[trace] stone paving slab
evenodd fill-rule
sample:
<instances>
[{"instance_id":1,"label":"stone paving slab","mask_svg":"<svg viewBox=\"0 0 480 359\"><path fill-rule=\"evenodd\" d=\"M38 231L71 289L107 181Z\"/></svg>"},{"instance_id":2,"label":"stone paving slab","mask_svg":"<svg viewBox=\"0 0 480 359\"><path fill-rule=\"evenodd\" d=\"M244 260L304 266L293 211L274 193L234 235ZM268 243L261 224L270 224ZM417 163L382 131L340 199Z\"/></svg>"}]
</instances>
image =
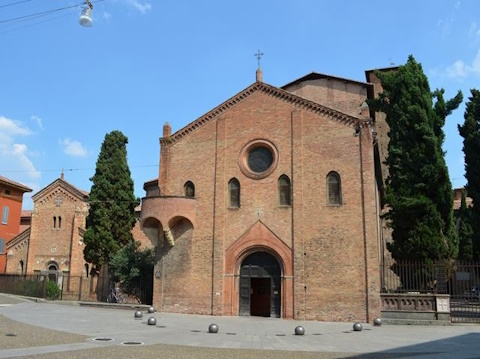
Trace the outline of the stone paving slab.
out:
<instances>
[{"instance_id":1,"label":"stone paving slab","mask_svg":"<svg viewBox=\"0 0 480 359\"><path fill-rule=\"evenodd\" d=\"M475 325L451 326L387 326L375 327L364 323L362 332L353 332L353 323L332 323L252 317L219 317L162 313L144 314L143 318L135 319L133 310L60 305L48 302L37 303L27 301L0 307L0 315L15 321L36 327L38 331L49 330L83 336L77 343L55 345L35 344L31 347L4 349L0 342L0 358L38 356L53 357L68 353L68 357L98 357L106 351L120 354L116 358L128 357L147 358L156 353L158 358L159 352L185 353L167 357L174 358L215 358L211 352L224 352L223 358L260 357L253 353L261 349L261 356L267 358L272 354L277 358L441 358L467 359L480 357L480 327ZM302 325L306 332L304 336L294 336L294 327ZM215 323L220 327L217 334L208 333L208 325ZM158 323L153 326L147 325L148 316L156 317ZM143 344L135 347L122 345L126 342L138 342ZM93 338L113 338L107 342L99 342ZM141 353L141 356L129 356L131 352ZM91 356L83 356L86 352Z\"/></svg>"}]
</instances>

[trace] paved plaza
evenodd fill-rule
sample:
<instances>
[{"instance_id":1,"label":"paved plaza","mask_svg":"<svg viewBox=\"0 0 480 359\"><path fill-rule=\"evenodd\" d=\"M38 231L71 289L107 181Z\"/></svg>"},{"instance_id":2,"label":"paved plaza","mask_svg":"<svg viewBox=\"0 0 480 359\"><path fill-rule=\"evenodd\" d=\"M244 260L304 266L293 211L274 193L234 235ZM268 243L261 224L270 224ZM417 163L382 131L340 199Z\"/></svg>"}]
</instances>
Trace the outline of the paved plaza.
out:
<instances>
[{"instance_id":1,"label":"paved plaza","mask_svg":"<svg viewBox=\"0 0 480 359\"><path fill-rule=\"evenodd\" d=\"M353 323L332 323L252 317L218 317L161 313L148 314L144 308L142 318L134 319L134 308L125 309L83 306L75 303L48 302L44 301L36 302L12 296L0 294L0 358L167 358L457 358L461 359L480 358L480 325L419 326L385 325L378 327L363 323L363 331L353 331ZM299 325L305 327L305 336L294 335L294 328ZM208 333L208 326L213 323L217 324L219 329L217 334ZM147 325L148 317L156 317L157 325Z\"/></svg>"}]
</instances>

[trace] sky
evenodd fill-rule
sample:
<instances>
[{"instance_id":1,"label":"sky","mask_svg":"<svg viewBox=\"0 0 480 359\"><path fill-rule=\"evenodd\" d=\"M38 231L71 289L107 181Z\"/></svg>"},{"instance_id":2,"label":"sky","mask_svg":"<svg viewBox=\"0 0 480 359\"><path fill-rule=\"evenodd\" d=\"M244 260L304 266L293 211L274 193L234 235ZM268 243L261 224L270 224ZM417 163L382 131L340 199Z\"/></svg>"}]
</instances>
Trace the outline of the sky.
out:
<instances>
[{"instance_id":1,"label":"sky","mask_svg":"<svg viewBox=\"0 0 480 359\"><path fill-rule=\"evenodd\" d=\"M164 124L168 122L175 132L255 82L255 74L258 64L254 54L259 50L264 54L261 59L264 83L279 87L312 72L365 81L365 70L403 65L411 54L421 63L432 90L444 87L447 100L462 90L465 101L448 119L444 128L446 159L453 187L465 186L462 140L456 127L464 121L465 102L472 88L480 88L480 2L476 0L334 0L246 0L239 2L212 0L197 1L125 0L93 0L93 27L82 27L77 23L84 3L67 0L0 0L0 175L29 186L34 191L24 196L24 209L33 209L31 196L58 178L64 170L66 180L80 189L89 191L101 145L106 134L118 129L128 137L128 159L137 197L144 197L143 183L158 176L159 142Z\"/></svg>"}]
</instances>

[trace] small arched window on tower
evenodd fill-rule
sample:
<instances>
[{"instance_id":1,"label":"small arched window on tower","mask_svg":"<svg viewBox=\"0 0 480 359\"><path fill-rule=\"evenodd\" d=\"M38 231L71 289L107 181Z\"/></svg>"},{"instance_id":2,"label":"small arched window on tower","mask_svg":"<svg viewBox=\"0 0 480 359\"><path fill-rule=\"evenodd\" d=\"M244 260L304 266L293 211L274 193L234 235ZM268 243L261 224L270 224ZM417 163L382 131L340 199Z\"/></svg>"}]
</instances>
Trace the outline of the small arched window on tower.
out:
<instances>
[{"instance_id":1,"label":"small arched window on tower","mask_svg":"<svg viewBox=\"0 0 480 359\"><path fill-rule=\"evenodd\" d=\"M195 187L193 183L191 181L187 181L184 186L184 193L186 197L195 197Z\"/></svg>"},{"instance_id":2,"label":"small arched window on tower","mask_svg":"<svg viewBox=\"0 0 480 359\"><path fill-rule=\"evenodd\" d=\"M331 171L327 176L327 194L328 198L327 198L329 206L330 205L341 205L342 203L341 186L341 181L340 176L337 172Z\"/></svg>"},{"instance_id":3,"label":"small arched window on tower","mask_svg":"<svg viewBox=\"0 0 480 359\"><path fill-rule=\"evenodd\" d=\"M62 222L62 218L60 215L58 218L58 227L60 230Z\"/></svg>"},{"instance_id":4,"label":"small arched window on tower","mask_svg":"<svg viewBox=\"0 0 480 359\"><path fill-rule=\"evenodd\" d=\"M233 178L229 181L228 185L229 199L229 207L232 208L239 208L240 206L240 185L239 181L235 178Z\"/></svg>"},{"instance_id":5,"label":"small arched window on tower","mask_svg":"<svg viewBox=\"0 0 480 359\"><path fill-rule=\"evenodd\" d=\"M56 216L53 216L53 228L56 228L56 220L57 220Z\"/></svg>"},{"instance_id":6,"label":"small arched window on tower","mask_svg":"<svg viewBox=\"0 0 480 359\"><path fill-rule=\"evenodd\" d=\"M279 177L278 182L278 184L279 204L285 206L290 206L291 204L291 186L289 177L285 175L283 175Z\"/></svg>"}]
</instances>

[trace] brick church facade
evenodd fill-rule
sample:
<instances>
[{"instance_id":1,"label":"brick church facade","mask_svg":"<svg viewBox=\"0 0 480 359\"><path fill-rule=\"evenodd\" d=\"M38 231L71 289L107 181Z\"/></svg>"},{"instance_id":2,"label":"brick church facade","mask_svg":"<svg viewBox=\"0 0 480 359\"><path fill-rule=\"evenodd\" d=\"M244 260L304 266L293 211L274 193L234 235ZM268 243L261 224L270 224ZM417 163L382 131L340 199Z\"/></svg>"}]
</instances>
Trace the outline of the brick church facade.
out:
<instances>
[{"instance_id":1,"label":"brick church facade","mask_svg":"<svg viewBox=\"0 0 480 359\"><path fill-rule=\"evenodd\" d=\"M160 311L234 316L251 315L326 321L371 320L380 314L380 287L379 266L382 255L380 241L379 196L377 183L374 124L365 101L375 92L372 84L312 73L280 88L263 83L260 68L255 83L173 134L168 123L164 126L160 144L160 166L158 178L145 183L146 196L142 201L141 223L143 230L157 250L157 260L154 271L154 290L153 303Z\"/></svg>"},{"instance_id":2,"label":"brick church facade","mask_svg":"<svg viewBox=\"0 0 480 359\"><path fill-rule=\"evenodd\" d=\"M83 258L83 233L85 229L86 216L88 215L88 193L77 188L65 180L62 173L62 176L32 196L34 207L31 216L30 226L11 241L7 247L7 274L34 274L55 276L65 274L72 276L87 276L88 267Z\"/></svg>"}]
</instances>

